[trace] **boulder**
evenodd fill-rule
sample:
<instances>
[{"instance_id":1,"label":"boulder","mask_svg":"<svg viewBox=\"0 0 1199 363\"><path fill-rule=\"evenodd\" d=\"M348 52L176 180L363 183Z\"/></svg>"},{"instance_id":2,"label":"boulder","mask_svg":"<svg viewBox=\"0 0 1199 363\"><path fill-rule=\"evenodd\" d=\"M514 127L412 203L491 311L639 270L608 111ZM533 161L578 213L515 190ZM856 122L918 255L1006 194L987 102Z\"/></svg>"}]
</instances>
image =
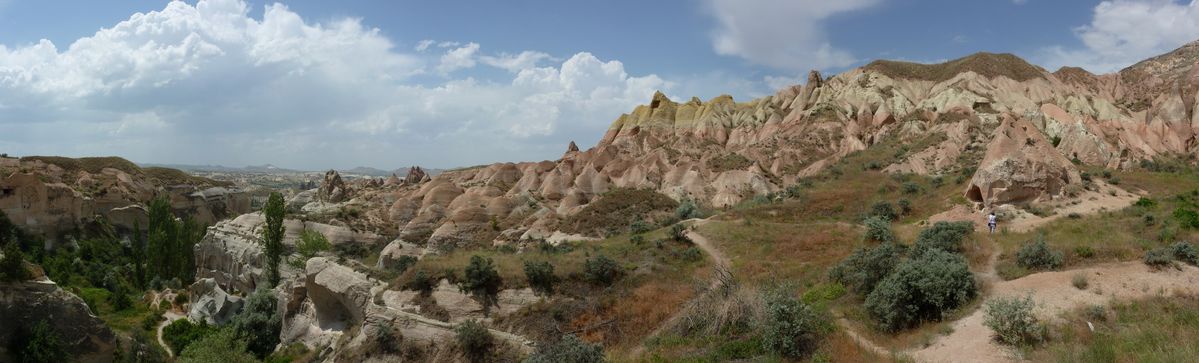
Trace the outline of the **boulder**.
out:
<instances>
[{"instance_id":1,"label":"boulder","mask_svg":"<svg viewBox=\"0 0 1199 363\"><path fill-rule=\"evenodd\" d=\"M342 179L338 172L334 170L328 170L325 174L321 185L318 190L317 195L321 201L332 203L337 203L348 200L351 196L351 191L346 183Z\"/></svg>"},{"instance_id":2,"label":"boulder","mask_svg":"<svg viewBox=\"0 0 1199 363\"><path fill-rule=\"evenodd\" d=\"M22 282L0 282L0 342L9 343L22 329L30 329L40 321L46 321L51 329L57 334L64 349L74 362L109 362L117 345L116 337L103 321L91 313L90 309L81 298L62 289L52 281L44 279ZM15 361L9 344L0 344L0 361L6 362Z\"/></svg>"},{"instance_id":3,"label":"boulder","mask_svg":"<svg viewBox=\"0 0 1199 363\"><path fill-rule=\"evenodd\" d=\"M1080 174L1075 166L1064 156L1057 152L1041 131L1025 120L1006 116L1002 124L995 129L993 139L987 146L987 150L984 157L966 190L966 197L984 207L988 207L1004 204L1026 203L1060 196L1067 185L1081 182Z\"/></svg>"},{"instance_id":4,"label":"boulder","mask_svg":"<svg viewBox=\"0 0 1199 363\"><path fill-rule=\"evenodd\" d=\"M198 280L189 287L192 301L188 314L189 319L196 321L203 321L211 325L223 325L233 318L242 309L244 302L242 298L228 293L220 287L213 278L205 278Z\"/></svg>"},{"instance_id":5,"label":"boulder","mask_svg":"<svg viewBox=\"0 0 1199 363\"><path fill-rule=\"evenodd\" d=\"M396 239L388 244L381 252L376 267L383 269L390 269L395 267L401 257L406 256L421 257L424 253L424 249L414 244L406 242L400 239Z\"/></svg>"}]
</instances>

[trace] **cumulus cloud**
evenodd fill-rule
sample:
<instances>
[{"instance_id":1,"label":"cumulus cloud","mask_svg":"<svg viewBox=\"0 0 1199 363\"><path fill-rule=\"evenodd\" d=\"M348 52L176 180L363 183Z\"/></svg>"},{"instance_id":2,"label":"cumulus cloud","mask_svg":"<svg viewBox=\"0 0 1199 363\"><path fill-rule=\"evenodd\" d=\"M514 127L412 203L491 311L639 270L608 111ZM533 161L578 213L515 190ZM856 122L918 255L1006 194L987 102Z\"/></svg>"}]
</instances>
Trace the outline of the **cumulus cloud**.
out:
<instances>
[{"instance_id":1,"label":"cumulus cloud","mask_svg":"<svg viewBox=\"0 0 1199 363\"><path fill-rule=\"evenodd\" d=\"M754 63L787 70L825 69L850 65L857 60L850 52L836 47L831 44L824 29L824 21L832 16L866 8L877 4L882 0L842 0L836 1L814 0L708 0L708 10L718 23L712 37L714 50L719 54L740 57Z\"/></svg>"},{"instance_id":2,"label":"cumulus cloud","mask_svg":"<svg viewBox=\"0 0 1199 363\"><path fill-rule=\"evenodd\" d=\"M568 139L576 139L583 144L596 141L616 116L647 100L656 89L669 89L673 84L655 75L631 76L620 62L581 52L561 61L539 52L484 54L479 43L420 41L411 51L395 49L390 38L352 18L323 23L307 22L284 5L267 5L260 20L250 16L246 3L234 0L203 0L196 3L170 2L160 11L140 13L62 48L47 40L19 47L0 45L0 149L17 154L119 155L146 162L256 164L268 162L306 168L364 165L391 167L412 164L451 166L506 160L538 160L557 157ZM499 77L475 77L490 66L503 69ZM417 82L432 72L465 75ZM440 54L427 54L434 47L447 50Z\"/></svg>"},{"instance_id":3,"label":"cumulus cloud","mask_svg":"<svg viewBox=\"0 0 1199 363\"><path fill-rule=\"evenodd\" d=\"M1043 63L1053 69L1062 66L1080 66L1096 73L1105 73L1115 71L1141 60L1167 52L1199 38L1199 2L1182 3L1172 0L1150 0L1144 1L1117 0L1102 2L1094 8L1091 23L1074 29L1075 35L1083 42L1083 47L1072 47L1054 46L1043 49L1039 55Z\"/></svg>"}]
</instances>

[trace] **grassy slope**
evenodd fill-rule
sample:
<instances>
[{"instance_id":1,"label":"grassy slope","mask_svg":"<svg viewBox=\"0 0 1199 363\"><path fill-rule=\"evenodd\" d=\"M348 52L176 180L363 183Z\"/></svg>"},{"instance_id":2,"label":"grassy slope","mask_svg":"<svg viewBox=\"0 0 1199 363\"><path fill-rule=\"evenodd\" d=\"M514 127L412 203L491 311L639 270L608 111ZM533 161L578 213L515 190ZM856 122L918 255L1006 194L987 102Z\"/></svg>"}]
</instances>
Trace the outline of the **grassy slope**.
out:
<instances>
[{"instance_id":1,"label":"grassy slope","mask_svg":"<svg viewBox=\"0 0 1199 363\"><path fill-rule=\"evenodd\" d=\"M1051 328L1051 341L1044 346L1025 352L1030 361L1047 362L1179 362L1192 361L1199 356L1199 345L1194 344L1199 338L1199 297L1186 297L1156 297L1138 301L1117 302L1109 309L1105 309L1105 317L1096 316L1084 309L1067 314L1062 321ZM1089 321L1096 327L1093 333L1086 325Z\"/></svg>"}]
</instances>

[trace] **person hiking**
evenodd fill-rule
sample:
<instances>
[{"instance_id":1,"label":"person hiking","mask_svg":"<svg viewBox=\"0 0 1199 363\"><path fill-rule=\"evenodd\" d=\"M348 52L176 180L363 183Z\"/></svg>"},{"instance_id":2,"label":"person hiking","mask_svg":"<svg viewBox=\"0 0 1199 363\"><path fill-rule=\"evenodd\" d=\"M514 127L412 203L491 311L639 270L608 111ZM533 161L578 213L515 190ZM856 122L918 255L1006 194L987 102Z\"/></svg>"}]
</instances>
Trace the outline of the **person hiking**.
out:
<instances>
[{"instance_id":1,"label":"person hiking","mask_svg":"<svg viewBox=\"0 0 1199 363\"><path fill-rule=\"evenodd\" d=\"M989 231L990 233L994 233L996 229L997 225L997 218L995 212L991 211L989 215L987 225L988 223Z\"/></svg>"}]
</instances>

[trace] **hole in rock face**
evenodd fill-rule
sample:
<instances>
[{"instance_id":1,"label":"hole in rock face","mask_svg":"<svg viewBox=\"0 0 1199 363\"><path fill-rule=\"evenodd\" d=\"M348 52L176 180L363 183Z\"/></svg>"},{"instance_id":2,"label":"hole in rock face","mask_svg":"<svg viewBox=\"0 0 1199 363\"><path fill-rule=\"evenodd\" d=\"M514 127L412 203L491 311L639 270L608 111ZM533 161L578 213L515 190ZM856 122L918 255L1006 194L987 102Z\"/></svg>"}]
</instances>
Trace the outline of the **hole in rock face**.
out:
<instances>
[{"instance_id":1,"label":"hole in rock face","mask_svg":"<svg viewBox=\"0 0 1199 363\"><path fill-rule=\"evenodd\" d=\"M650 107L653 108L658 108L660 105L661 100L655 99L651 101L651 103Z\"/></svg>"},{"instance_id":2,"label":"hole in rock face","mask_svg":"<svg viewBox=\"0 0 1199 363\"><path fill-rule=\"evenodd\" d=\"M322 286L310 284L308 290L308 296L314 304L318 326L322 329L329 330L344 330L349 326L353 317L347 308L335 294Z\"/></svg>"},{"instance_id":3,"label":"hole in rock face","mask_svg":"<svg viewBox=\"0 0 1199 363\"><path fill-rule=\"evenodd\" d=\"M981 189L976 185L971 185L967 193L966 198L974 202L983 202L982 194L981 193Z\"/></svg>"}]
</instances>

